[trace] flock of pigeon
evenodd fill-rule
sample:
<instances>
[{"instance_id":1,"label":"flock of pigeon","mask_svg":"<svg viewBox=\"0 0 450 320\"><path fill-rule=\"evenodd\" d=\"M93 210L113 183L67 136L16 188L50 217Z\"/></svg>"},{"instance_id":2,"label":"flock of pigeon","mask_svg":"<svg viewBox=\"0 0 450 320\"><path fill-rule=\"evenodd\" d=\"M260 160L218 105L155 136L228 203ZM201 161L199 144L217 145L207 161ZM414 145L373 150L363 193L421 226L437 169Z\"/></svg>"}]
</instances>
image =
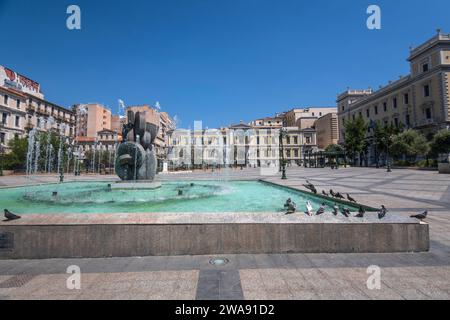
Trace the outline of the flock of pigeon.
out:
<instances>
[{"instance_id":1,"label":"flock of pigeon","mask_svg":"<svg viewBox=\"0 0 450 320\"><path fill-rule=\"evenodd\" d=\"M348 208L344 208L340 209L336 202L332 208L332 213L336 216L341 214L348 218L352 215ZM289 198L284 205L284 207L287 211L286 215L287 214L294 214L297 210L297 205ZM345 200L345 197L339 192L335 193L331 188L329 194L324 190L322 191L322 195L327 197L331 197L335 199ZM313 193L317 195L318 192L316 187L311 183L307 180L303 186L309 190ZM306 201L306 211L305 213L309 216L313 216L314 214L312 205L310 201ZM378 217L380 220L384 218L388 212L387 208L383 205L381 205L381 209L378 213ZM428 211L424 211L423 213L416 215L412 215L411 218L415 218L419 220L425 220L428 214ZM322 203L320 207L315 213L316 217L325 213L326 204ZM358 214L353 217L357 218L364 218L366 211L362 206L359 206L359 210ZM352 203L357 203L355 199L353 198L347 193L347 200Z\"/></svg>"}]
</instances>

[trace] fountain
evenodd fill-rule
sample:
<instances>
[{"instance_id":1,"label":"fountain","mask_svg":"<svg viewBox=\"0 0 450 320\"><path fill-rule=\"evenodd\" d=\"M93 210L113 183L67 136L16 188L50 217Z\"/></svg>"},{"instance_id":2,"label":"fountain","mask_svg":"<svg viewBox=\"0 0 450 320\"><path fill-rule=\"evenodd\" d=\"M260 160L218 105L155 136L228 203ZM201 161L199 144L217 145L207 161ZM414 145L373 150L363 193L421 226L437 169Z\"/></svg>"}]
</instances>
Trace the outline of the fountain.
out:
<instances>
[{"instance_id":1,"label":"fountain","mask_svg":"<svg viewBox=\"0 0 450 320\"><path fill-rule=\"evenodd\" d=\"M115 168L116 174L120 177L122 181L115 184L112 188L126 189L133 188L153 189L161 187L161 183L154 181L156 174L157 160L154 145L154 141L160 127L145 120L145 114L141 112L136 112L129 110L127 114L128 122L123 128L122 134L123 138L123 142L117 148L115 163Z\"/></svg>"}]
</instances>

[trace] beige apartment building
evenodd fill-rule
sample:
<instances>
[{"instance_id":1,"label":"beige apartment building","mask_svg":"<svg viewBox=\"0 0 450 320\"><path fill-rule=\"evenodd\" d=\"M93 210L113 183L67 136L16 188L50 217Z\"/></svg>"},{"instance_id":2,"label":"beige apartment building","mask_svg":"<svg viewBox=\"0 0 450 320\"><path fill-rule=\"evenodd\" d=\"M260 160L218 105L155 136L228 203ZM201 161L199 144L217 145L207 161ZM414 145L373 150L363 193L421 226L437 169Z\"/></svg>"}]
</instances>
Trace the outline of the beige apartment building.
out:
<instances>
[{"instance_id":1,"label":"beige apartment building","mask_svg":"<svg viewBox=\"0 0 450 320\"><path fill-rule=\"evenodd\" d=\"M360 116L369 124L377 122L384 124L392 123L397 126L403 125L404 127L419 130L429 138L440 129L450 127L450 87L449 83L450 75L450 34L442 34L438 29L438 34L416 48L411 48L408 60L410 64L410 74L395 81L390 81L388 85L380 88L376 91L370 90L347 90L338 96L337 100L338 106L338 121L340 132L340 143L345 142L345 122L350 121ZM371 148L369 157L369 164L373 164L375 151ZM368 131L369 142L372 138L372 131Z\"/></svg>"},{"instance_id":2,"label":"beige apartment building","mask_svg":"<svg viewBox=\"0 0 450 320\"><path fill-rule=\"evenodd\" d=\"M36 82L25 77L7 68L0 66L0 148L7 153L9 141L16 137L21 138L25 137L31 129L35 129L40 132L45 132L52 131L69 138L74 137L76 121L76 116L74 112L44 99L44 95L40 90L40 85Z\"/></svg>"},{"instance_id":3,"label":"beige apartment building","mask_svg":"<svg viewBox=\"0 0 450 320\"><path fill-rule=\"evenodd\" d=\"M160 116L158 111L150 106L151 105L141 105L137 106L130 106L126 108L127 111L140 112L144 113L146 122L148 122L159 126L160 120ZM127 117L127 121L128 123L128 119Z\"/></svg>"},{"instance_id":4,"label":"beige apartment building","mask_svg":"<svg viewBox=\"0 0 450 320\"><path fill-rule=\"evenodd\" d=\"M339 136L338 119L337 113L328 113L320 118L315 122L314 127L316 132L317 140L317 145L318 149L322 150L326 149L330 145L337 144L339 140Z\"/></svg>"},{"instance_id":5,"label":"beige apartment building","mask_svg":"<svg viewBox=\"0 0 450 320\"><path fill-rule=\"evenodd\" d=\"M99 131L105 130L111 130L111 126L112 116L111 110L104 106L100 104L94 103L84 104L75 105L73 108L77 115L77 137L81 137L96 138Z\"/></svg>"},{"instance_id":6,"label":"beige apartment building","mask_svg":"<svg viewBox=\"0 0 450 320\"><path fill-rule=\"evenodd\" d=\"M25 125L27 119L26 104L27 98L25 94L15 90L5 88L0 86L0 136L0 148L7 152L8 148L8 142L16 137L22 137L26 134Z\"/></svg>"},{"instance_id":7,"label":"beige apartment building","mask_svg":"<svg viewBox=\"0 0 450 320\"><path fill-rule=\"evenodd\" d=\"M122 133L122 129L124 124L126 120L126 118L119 115L112 115L111 120L111 130L117 132L120 136Z\"/></svg>"},{"instance_id":8,"label":"beige apartment building","mask_svg":"<svg viewBox=\"0 0 450 320\"><path fill-rule=\"evenodd\" d=\"M306 107L304 108L296 108L289 111L284 114L284 127L297 127L300 129L304 129L313 128L315 121L321 117L330 113L337 113L337 107Z\"/></svg>"}]
</instances>

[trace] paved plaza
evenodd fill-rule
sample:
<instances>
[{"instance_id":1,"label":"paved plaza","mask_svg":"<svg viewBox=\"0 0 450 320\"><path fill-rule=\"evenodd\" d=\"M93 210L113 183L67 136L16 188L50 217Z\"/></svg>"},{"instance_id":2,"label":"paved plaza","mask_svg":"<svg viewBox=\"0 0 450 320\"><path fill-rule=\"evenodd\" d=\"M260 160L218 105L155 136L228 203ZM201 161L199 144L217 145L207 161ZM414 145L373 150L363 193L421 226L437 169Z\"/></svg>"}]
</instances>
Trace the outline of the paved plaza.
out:
<instances>
[{"instance_id":1,"label":"paved plaza","mask_svg":"<svg viewBox=\"0 0 450 320\"><path fill-rule=\"evenodd\" d=\"M158 176L160 180L243 179L263 179L303 190L302 185L306 179L315 184L319 191L332 189L344 193L350 193L358 202L374 207L387 206L391 214L408 216L429 209L429 217L431 245L430 253L372 254L322 254L224 255L230 262L222 266L215 266L209 263L213 256L147 257L89 259L9 260L0 261L0 299L180 299L184 300L227 299L400 299L450 299L450 175L440 175L436 172L398 169L389 174L383 169L351 168L335 170L292 167L287 170L288 180L283 181L278 177L261 176L259 169L223 170L212 172L172 173ZM56 176L40 176L31 178L14 176L0 178L0 187L57 182ZM373 265L381 268L381 289L369 290L367 286L367 268ZM71 275L67 273L67 267L77 265L81 271L81 290L68 290L66 283ZM116 180L116 177L94 176L83 176L74 178L69 176L66 180Z\"/></svg>"}]
</instances>

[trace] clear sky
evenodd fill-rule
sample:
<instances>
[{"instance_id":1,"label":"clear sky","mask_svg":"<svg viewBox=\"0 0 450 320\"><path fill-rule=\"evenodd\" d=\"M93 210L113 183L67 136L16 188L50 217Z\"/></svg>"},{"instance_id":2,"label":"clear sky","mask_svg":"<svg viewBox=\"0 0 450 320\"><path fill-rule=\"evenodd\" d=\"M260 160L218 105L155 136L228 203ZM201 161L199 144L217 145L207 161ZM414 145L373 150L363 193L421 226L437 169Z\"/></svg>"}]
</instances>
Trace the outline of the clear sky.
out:
<instances>
[{"instance_id":1,"label":"clear sky","mask_svg":"<svg viewBox=\"0 0 450 320\"><path fill-rule=\"evenodd\" d=\"M182 127L193 127L193 120L203 120L204 126L215 127L266 116L295 107L335 105L336 95L348 87L357 88L377 87L410 72L406 59L411 45L417 45L434 36L438 27L450 34L450 23L447 0L399 0L375 1L353 0L316 0L312 1L290 0L107 0L48 0L44 1L0 0L0 24L2 44L0 48L0 63L40 83L47 100L66 106L77 103L98 102L108 106L116 113L118 109L118 99L124 100L127 105L160 103L163 110L180 118ZM82 30L72 32L66 28L66 10L69 4L79 4L82 15ZM382 10L382 29L373 31L366 28L366 9L371 4L378 4Z\"/></svg>"}]
</instances>

